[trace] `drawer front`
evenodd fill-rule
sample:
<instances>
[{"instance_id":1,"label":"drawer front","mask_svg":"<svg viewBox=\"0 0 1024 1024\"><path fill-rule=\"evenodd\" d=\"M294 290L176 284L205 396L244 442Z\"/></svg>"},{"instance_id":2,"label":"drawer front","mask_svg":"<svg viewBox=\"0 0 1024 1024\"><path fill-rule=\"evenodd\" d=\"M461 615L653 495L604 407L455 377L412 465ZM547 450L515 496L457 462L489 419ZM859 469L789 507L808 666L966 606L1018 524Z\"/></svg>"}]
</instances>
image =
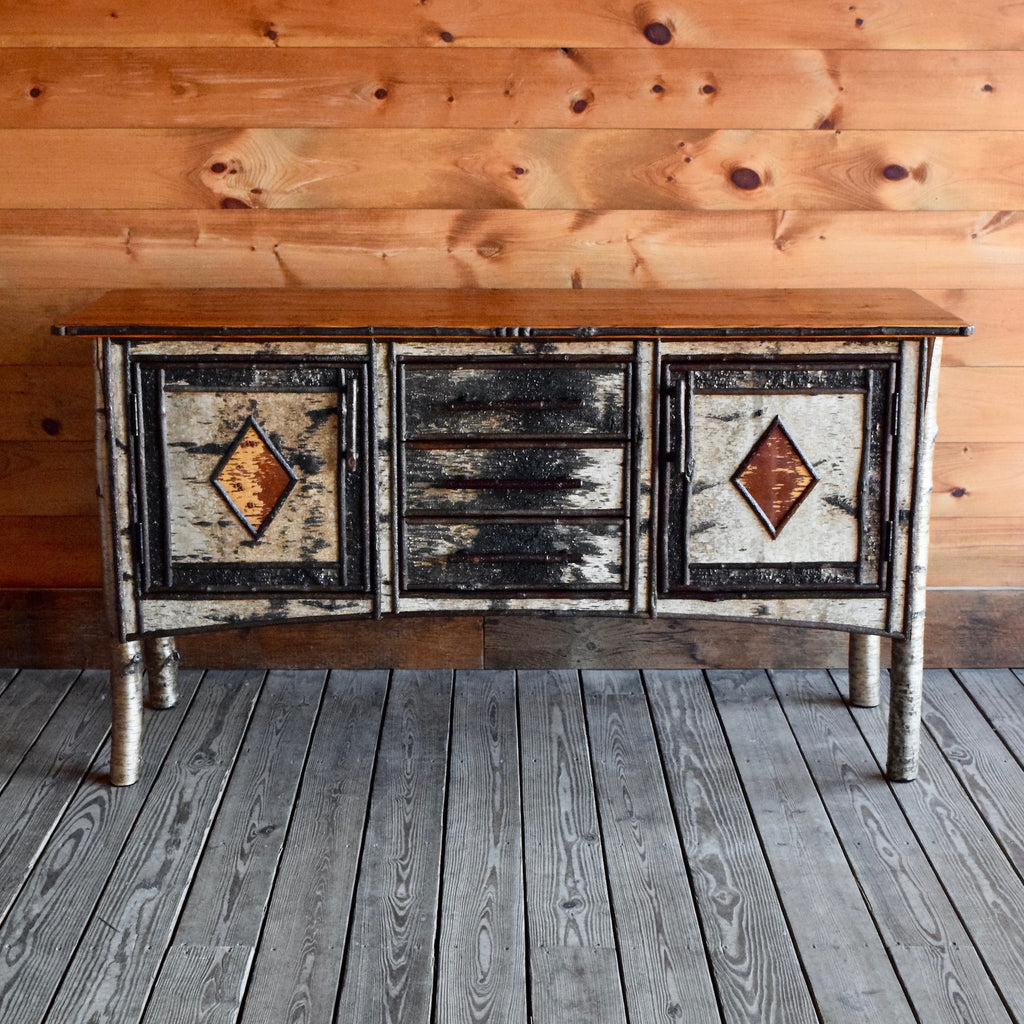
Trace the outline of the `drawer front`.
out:
<instances>
[{"instance_id":1,"label":"drawer front","mask_svg":"<svg viewBox=\"0 0 1024 1024\"><path fill-rule=\"evenodd\" d=\"M520 436L592 436L624 437L627 431L626 412L629 408L630 364L622 361L564 362L536 360L528 364L516 361L468 363L434 359L430 364L411 361L400 364L404 437L408 439L441 436L471 437Z\"/></svg>"},{"instance_id":2,"label":"drawer front","mask_svg":"<svg viewBox=\"0 0 1024 1024\"><path fill-rule=\"evenodd\" d=\"M495 591L623 591L627 581L625 528L623 522L577 521L492 521L414 522L407 525L403 586L408 591L424 590Z\"/></svg>"},{"instance_id":3,"label":"drawer front","mask_svg":"<svg viewBox=\"0 0 1024 1024\"><path fill-rule=\"evenodd\" d=\"M201 356L181 363L140 355L130 366L139 429L136 448L139 538L144 594L235 593L330 591L360 593L369 592L367 453L367 366L356 362L203 362Z\"/></svg>"},{"instance_id":4,"label":"drawer front","mask_svg":"<svg viewBox=\"0 0 1024 1024\"><path fill-rule=\"evenodd\" d=\"M401 592L465 593L508 592L621 596L631 575L626 540L630 534L633 460L633 363L624 357L557 359L543 354L529 359L496 356L483 351L478 358L399 358L397 362L398 440L398 518Z\"/></svg>"},{"instance_id":5,"label":"drawer front","mask_svg":"<svg viewBox=\"0 0 1024 1024\"><path fill-rule=\"evenodd\" d=\"M667 363L662 374L662 462L659 527L659 589L662 593L712 597L740 592L781 595L821 591L869 595L884 592L888 584L892 520L894 396L899 368L895 358L857 362L786 363L785 357L772 365Z\"/></svg>"},{"instance_id":6,"label":"drawer front","mask_svg":"<svg viewBox=\"0 0 1024 1024\"><path fill-rule=\"evenodd\" d=\"M409 446L405 451L405 514L437 512L487 514L594 512L623 512L625 503L625 451L621 448L510 447L492 448L423 449Z\"/></svg>"}]
</instances>

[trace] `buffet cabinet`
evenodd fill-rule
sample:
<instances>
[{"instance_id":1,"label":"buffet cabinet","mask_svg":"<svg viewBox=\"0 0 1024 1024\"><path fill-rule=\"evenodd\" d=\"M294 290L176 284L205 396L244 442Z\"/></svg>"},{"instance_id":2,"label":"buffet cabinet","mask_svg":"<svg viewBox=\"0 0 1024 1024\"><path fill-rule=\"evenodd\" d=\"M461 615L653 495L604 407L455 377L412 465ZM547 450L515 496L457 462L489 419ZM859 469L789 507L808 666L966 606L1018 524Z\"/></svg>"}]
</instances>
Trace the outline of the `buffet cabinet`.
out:
<instances>
[{"instance_id":1,"label":"buffet cabinet","mask_svg":"<svg viewBox=\"0 0 1024 1024\"><path fill-rule=\"evenodd\" d=\"M109 611L114 644L112 780L123 785L136 780L140 754L143 671L148 662L150 703L166 707L175 700L176 633L246 624L318 619L434 612L662 615L795 623L851 633L851 699L877 704L879 636L894 637L888 775L895 780L915 777L919 726L928 500L940 337L971 329L915 295L903 292L285 291L112 292L55 329L95 339L98 395L98 459Z\"/></svg>"}]
</instances>

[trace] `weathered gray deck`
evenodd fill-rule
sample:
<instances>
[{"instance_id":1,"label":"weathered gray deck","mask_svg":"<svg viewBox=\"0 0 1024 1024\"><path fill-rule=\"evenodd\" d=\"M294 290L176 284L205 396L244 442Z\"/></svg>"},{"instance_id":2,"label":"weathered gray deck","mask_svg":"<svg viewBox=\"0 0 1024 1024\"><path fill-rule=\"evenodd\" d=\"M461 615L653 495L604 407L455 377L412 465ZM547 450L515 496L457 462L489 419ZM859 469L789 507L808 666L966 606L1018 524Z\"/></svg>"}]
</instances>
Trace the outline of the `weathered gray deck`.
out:
<instances>
[{"instance_id":1,"label":"weathered gray deck","mask_svg":"<svg viewBox=\"0 0 1024 1024\"><path fill-rule=\"evenodd\" d=\"M148 712L143 780L128 790L105 786L107 708L104 673L0 671L0 1020L7 1024L331 1023L671 1024L844 1022L950 1024L1024 1021L1024 672L928 672L922 774L916 783L891 786L881 779L886 709L850 710L840 698L843 680L821 672L283 672L183 672L181 705L169 712Z\"/></svg>"}]
</instances>

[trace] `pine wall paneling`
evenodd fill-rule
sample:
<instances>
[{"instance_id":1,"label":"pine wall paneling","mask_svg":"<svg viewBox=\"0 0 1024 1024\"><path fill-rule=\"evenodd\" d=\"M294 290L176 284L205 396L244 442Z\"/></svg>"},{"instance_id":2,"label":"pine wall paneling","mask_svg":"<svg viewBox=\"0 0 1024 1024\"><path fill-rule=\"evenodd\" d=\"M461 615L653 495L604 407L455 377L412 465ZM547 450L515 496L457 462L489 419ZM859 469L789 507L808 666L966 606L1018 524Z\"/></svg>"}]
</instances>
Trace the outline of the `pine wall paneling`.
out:
<instances>
[{"instance_id":1,"label":"pine wall paneling","mask_svg":"<svg viewBox=\"0 0 1024 1024\"><path fill-rule=\"evenodd\" d=\"M94 620L100 569L93 477L91 356L84 343L50 338L49 323L107 288L162 285L527 287L906 286L976 323L976 336L945 345L933 506L931 605L949 635L929 641L963 664L1013 645L973 642L972 635L1024 635L1024 404L1024 275L1024 8L982 0L941 7L932 0L873 6L786 0L625 4L602 0L495 6L456 0L328 5L299 0L254 8L219 0L165 5L69 0L56 19L51 4L30 0L4 11L0 40L0 575L5 615L0 659L33 663L99 657ZM531 626L490 624L496 653L487 654L484 623L435 623L433 648L421 626L390 627L391 655L413 660L475 649L478 663L504 658ZM386 635L366 624L367 651ZM300 649L323 657L323 637Z\"/></svg>"}]
</instances>

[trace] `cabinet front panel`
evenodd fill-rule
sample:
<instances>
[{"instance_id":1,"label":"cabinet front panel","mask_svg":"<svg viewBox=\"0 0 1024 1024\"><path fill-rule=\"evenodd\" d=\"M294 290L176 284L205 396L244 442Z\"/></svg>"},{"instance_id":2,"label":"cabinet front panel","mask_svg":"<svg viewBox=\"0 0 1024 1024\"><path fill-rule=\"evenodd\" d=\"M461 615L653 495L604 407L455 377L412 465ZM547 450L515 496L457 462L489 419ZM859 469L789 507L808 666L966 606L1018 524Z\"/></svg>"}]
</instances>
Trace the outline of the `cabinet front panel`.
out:
<instances>
[{"instance_id":1,"label":"cabinet front panel","mask_svg":"<svg viewBox=\"0 0 1024 1024\"><path fill-rule=\"evenodd\" d=\"M139 482L144 593L342 590L367 590L367 502L364 478L366 430L360 409L366 409L366 368L357 364L172 364L149 356L133 362L133 379L139 422L136 465Z\"/></svg>"},{"instance_id":2,"label":"cabinet front panel","mask_svg":"<svg viewBox=\"0 0 1024 1024\"><path fill-rule=\"evenodd\" d=\"M663 458L660 580L662 593L715 594L742 591L790 593L823 589L878 593L887 586L891 523L892 397L896 384L896 363L890 360L806 366L668 363L663 374Z\"/></svg>"},{"instance_id":3,"label":"cabinet front panel","mask_svg":"<svg viewBox=\"0 0 1024 1024\"><path fill-rule=\"evenodd\" d=\"M572 591L622 591L627 584L625 524L613 521L486 521L464 522L411 521L406 528L406 556L402 574L406 591L427 590L497 591L563 590Z\"/></svg>"}]
</instances>

